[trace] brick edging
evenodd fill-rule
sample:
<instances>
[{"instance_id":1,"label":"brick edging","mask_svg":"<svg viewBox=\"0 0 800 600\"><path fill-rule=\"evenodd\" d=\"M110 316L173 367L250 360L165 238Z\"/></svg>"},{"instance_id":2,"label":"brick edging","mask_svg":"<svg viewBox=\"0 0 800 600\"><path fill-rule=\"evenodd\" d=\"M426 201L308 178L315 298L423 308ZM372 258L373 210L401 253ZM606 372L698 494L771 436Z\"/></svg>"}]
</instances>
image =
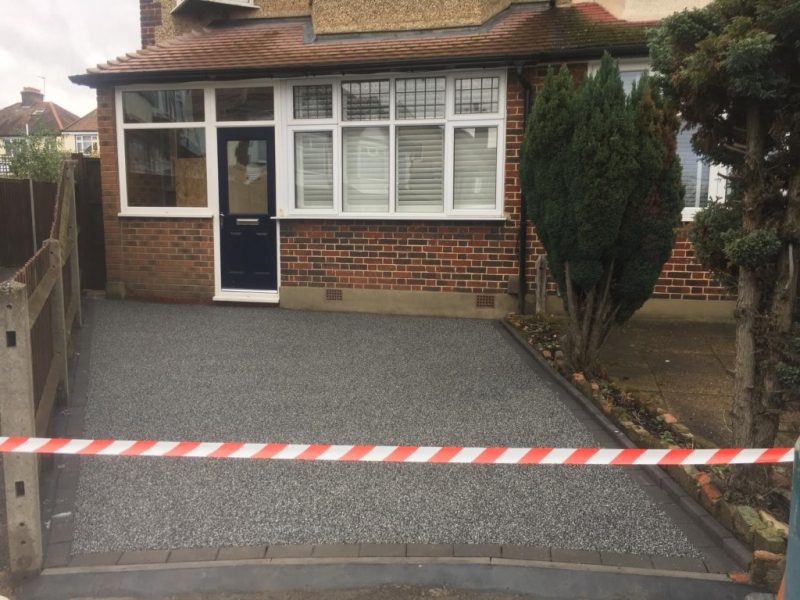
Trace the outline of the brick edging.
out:
<instances>
[{"instance_id":1,"label":"brick edging","mask_svg":"<svg viewBox=\"0 0 800 600\"><path fill-rule=\"evenodd\" d=\"M719 545L734 562L744 568L752 561L752 552L721 524L693 498L687 494L679 484L660 468L655 466L641 466L642 471L662 489L684 510L694 523ZM535 350L527 341L505 318L500 321L505 330L537 364L555 379L563 390L591 415L594 420L623 448L636 448L636 444L629 438L588 399L582 394Z\"/></svg>"}]
</instances>

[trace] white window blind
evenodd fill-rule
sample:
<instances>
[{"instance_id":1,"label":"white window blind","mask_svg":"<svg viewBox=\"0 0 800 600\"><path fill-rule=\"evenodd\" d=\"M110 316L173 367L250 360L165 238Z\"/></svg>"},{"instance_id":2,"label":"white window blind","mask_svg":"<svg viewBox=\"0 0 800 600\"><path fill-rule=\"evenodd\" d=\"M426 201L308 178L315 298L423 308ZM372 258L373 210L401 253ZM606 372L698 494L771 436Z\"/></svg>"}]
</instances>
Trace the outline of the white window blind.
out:
<instances>
[{"instance_id":1,"label":"white window blind","mask_svg":"<svg viewBox=\"0 0 800 600\"><path fill-rule=\"evenodd\" d=\"M343 181L343 210L347 212L369 212L388 211L389 199L389 127L348 127L342 129L343 167L342 171Z\"/></svg>"},{"instance_id":2,"label":"white window blind","mask_svg":"<svg viewBox=\"0 0 800 600\"><path fill-rule=\"evenodd\" d=\"M294 133L295 159L295 199L297 208L306 208L329 209L333 207L333 131L310 132L304 131L299 131Z\"/></svg>"},{"instance_id":3,"label":"white window blind","mask_svg":"<svg viewBox=\"0 0 800 600\"><path fill-rule=\"evenodd\" d=\"M396 199L398 212L441 212L443 208L444 152L444 126L421 126L419 127L399 127L396 132L397 152L396 160L397 164L396 180L397 190Z\"/></svg>"},{"instance_id":4,"label":"white window blind","mask_svg":"<svg viewBox=\"0 0 800 600\"><path fill-rule=\"evenodd\" d=\"M497 150L497 127L466 127L454 129L453 207L457 209L494 209L496 204Z\"/></svg>"},{"instance_id":5,"label":"white window blind","mask_svg":"<svg viewBox=\"0 0 800 600\"><path fill-rule=\"evenodd\" d=\"M682 180L685 187L685 196L684 200L686 208L703 208L707 205L709 188L709 177L710 165L694 152L691 145L692 130L684 130L677 135L677 151L682 167Z\"/></svg>"}]
</instances>

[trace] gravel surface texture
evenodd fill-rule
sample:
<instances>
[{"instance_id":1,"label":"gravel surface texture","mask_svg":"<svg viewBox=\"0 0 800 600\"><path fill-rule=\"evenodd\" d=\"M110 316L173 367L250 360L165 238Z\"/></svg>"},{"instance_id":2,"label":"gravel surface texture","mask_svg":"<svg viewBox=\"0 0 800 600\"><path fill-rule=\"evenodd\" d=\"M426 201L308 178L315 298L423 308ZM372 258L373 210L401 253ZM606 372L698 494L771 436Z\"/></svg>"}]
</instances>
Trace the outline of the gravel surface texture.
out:
<instances>
[{"instance_id":1,"label":"gravel surface texture","mask_svg":"<svg viewBox=\"0 0 800 600\"><path fill-rule=\"evenodd\" d=\"M94 319L85 436L130 439L275 442L296 443L557 446L585 446L597 443L566 405L562 391L533 365L496 323L488 321L286 311L278 309L93 301L88 316ZM283 543L507 543L673 556L700 556L683 533L622 469L604 467L431 465L93 457L83 459L77 499L74 552Z\"/></svg>"}]
</instances>

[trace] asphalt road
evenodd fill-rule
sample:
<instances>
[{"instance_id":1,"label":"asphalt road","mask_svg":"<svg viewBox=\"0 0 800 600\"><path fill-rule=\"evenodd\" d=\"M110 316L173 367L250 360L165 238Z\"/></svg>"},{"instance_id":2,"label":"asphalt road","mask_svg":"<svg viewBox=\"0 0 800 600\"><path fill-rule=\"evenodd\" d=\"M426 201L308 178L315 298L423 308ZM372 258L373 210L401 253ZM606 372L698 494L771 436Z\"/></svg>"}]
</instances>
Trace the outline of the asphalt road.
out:
<instances>
[{"instance_id":1,"label":"asphalt road","mask_svg":"<svg viewBox=\"0 0 800 600\"><path fill-rule=\"evenodd\" d=\"M276 309L90 301L86 317L92 320L85 436L177 440L459 445L582 446L596 443L590 428L549 376L540 373L495 322L473 320L300 312ZM623 469L610 467L367 464L89 457L83 459L77 497L73 553L206 546L293 543L502 543L673 556L699 556L684 534Z\"/></svg>"}]
</instances>

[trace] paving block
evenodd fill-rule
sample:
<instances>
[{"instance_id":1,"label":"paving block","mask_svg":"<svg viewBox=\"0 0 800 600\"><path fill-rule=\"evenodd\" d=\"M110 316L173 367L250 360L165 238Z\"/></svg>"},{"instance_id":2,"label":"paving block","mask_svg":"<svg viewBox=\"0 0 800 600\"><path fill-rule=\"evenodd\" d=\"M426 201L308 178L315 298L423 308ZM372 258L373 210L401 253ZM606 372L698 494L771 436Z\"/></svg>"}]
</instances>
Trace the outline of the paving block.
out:
<instances>
[{"instance_id":1,"label":"paving block","mask_svg":"<svg viewBox=\"0 0 800 600\"><path fill-rule=\"evenodd\" d=\"M517 545L503 545L501 549L501 554L502 558L523 560L540 561L550 561L550 548L546 547Z\"/></svg>"},{"instance_id":2,"label":"paving block","mask_svg":"<svg viewBox=\"0 0 800 600\"><path fill-rule=\"evenodd\" d=\"M156 564L161 563L166 563L169 555L169 550L146 550L142 551L134 551L124 552L117 564L121 565Z\"/></svg>"},{"instance_id":3,"label":"paving block","mask_svg":"<svg viewBox=\"0 0 800 600\"><path fill-rule=\"evenodd\" d=\"M701 558L685 557L667 557L653 556L652 561L655 568L672 571L676 571L699 572L703 573L708 572Z\"/></svg>"},{"instance_id":4,"label":"paving block","mask_svg":"<svg viewBox=\"0 0 800 600\"><path fill-rule=\"evenodd\" d=\"M77 555L72 557L69 563L69 567L86 567L103 566L116 565L122 556L123 552L103 552L101 553L92 553Z\"/></svg>"},{"instance_id":5,"label":"paving block","mask_svg":"<svg viewBox=\"0 0 800 600\"><path fill-rule=\"evenodd\" d=\"M407 557L450 557L454 555L454 548L453 544L425 544L411 543L406 546Z\"/></svg>"},{"instance_id":6,"label":"paving block","mask_svg":"<svg viewBox=\"0 0 800 600\"><path fill-rule=\"evenodd\" d=\"M754 546L756 550L764 550L772 553L781 554L786 553L787 545L787 538L778 530L770 526L754 531Z\"/></svg>"},{"instance_id":7,"label":"paving block","mask_svg":"<svg viewBox=\"0 0 800 600\"><path fill-rule=\"evenodd\" d=\"M310 545L288 544L286 545L269 545L267 549L266 556L268 558L306 558L311 557L313 548L314 547Z\"/></svg>"},{"instance_id":8,"label":"paving block","mask_svg":"<svg viewBox=\"0 0 800 600\"><path fill-rule=\"evenodd\" d=\"M703 554L703 561L707 569L711 573L724 573L726 574L739 568L735 561L725 552L718 548L704 548L702 552Z\"/></svg>"},{"instance_id":9,"label":"paving block","mask_svg":"<svg viewBox=\"0 0 800 600\"><path fill-rule=\"evenodd\" d=\"M454 550L453 555L457 557L501 557L501 546L498 544L454 544Z\"/></svg>"},{"instance_id":10,"label":"paving block","mask_svg":"<svg viewBox=\"0 0 800 600\"><path fill-rule=\"evenodd\" d=\"M185 548L172 550L169 555L168 562L172 563L183 562L192 562L211 561L215 560L218 552L218 548L215 547L211 548Z\"/></svg>"},{"instance_id":11,"label":"paving block","mask_svg":"<svg viewBox=\"0 0 800 600\"><path fill-rule=\"evenodd\" d=\"M244 546L224 547L220 548L217 557L217 561L226 560L243 560L262 559L266 556L267 549L267 545L262 545L258 546Z\"/></svg>"},{"instance_id":12,"label":"paving block","mask_svg":"<svg viewBox=\"0 0 800 600\"><path fill-rule=\"evenodd\" d=\"M552 548L551 553L552 561L555 562L584 564L592 564L599 565L603 563L599 552L595 551L579 550Z\"/></svg>"},{"instance_id":13,"label":"paving block","mask_svg":"<svg viewBox=\"0 0 800 600\"><path fill-rule=\"evenodd\" d=\"M53 521L49 530L47 539L49 544L65 542L71 542L74 537L74 529L72 519L65 519Z\"/></svg>"},{"instance_id":14,"label":"paving block","mask_svg":"<svg viewBox=\"0 0 800 600\"><path fill-rule=\"evenodd\" d=\"M405 544L366 543L359 544L359 557L404 557L406 554L406 548Z\"/></svg>"},{"instance_id":15,"label":"paving block","mask_svg":"<svg viewBox=\"0 0 800 600\"><path fill-rule=\"evenodd\" d=\"M50 544L46 545L43 567L46 568L62 567L67 565L70 557L72 542L65 542Z\"/></svg>"},{"instance_id":16,"label":"paving block","mask_svg":"<svg viewBox=\"0 0 800 600\"><path fill-rule=\"evenodd\" d=\"M646 555L641 555L622 553L601 551L601 556L602 564L608 566L639 568L653 568L652 559Z\"/></svg>"},{"instance_id":17,"label":"paving block","mask_svg":"<svg viewBox=\"0 0 800 600\"><path fill-rule=\"evenodd\" d=\"M317 558L342 558L357 557L359 552L359 544L326 544L324 545L317 545L313 546L312 557Z\"/></svg>"}]
</instances>

